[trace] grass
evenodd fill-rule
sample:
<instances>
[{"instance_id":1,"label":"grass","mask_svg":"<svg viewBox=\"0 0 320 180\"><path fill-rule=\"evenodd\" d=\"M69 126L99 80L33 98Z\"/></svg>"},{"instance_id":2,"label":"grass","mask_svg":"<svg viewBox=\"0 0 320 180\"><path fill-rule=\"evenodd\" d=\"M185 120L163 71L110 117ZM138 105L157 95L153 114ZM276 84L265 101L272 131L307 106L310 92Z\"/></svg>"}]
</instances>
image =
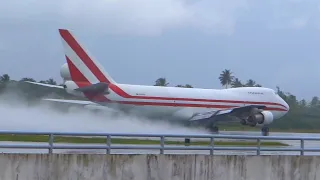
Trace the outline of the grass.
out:
<instances>
[{"instance_id":1,"label":"grass","mask_svg":"<svg viewBox=\"0 0 320 180\"><path fill-rule=\"evenodd\" d=\"M4 135L0 135L0 141L13 141L34 142L48 142L49 138L49 136L36 135L13 135L8 134ZM106 138L101 138L93 137L95 138L73 137L67 137L57 136L54 138L54 142L59 143L84 143L101 144L105 144L106 142ZM160 140L146 140L140 139L114 138L110 140L112 144L128 144L151 145L155 145L160 144ZM215 145L220 146L255 146L258 144L254 141L252 142L244 141L215 141ZM279 142L275 142L267 141L265 142L261 142L261 146L287 146L289 145ZM190 145L194 145L205 146L211 145L209 140L205 141L192 141L192 138L191 141ZM184 145L184 141L168 141L168 140L164 142L167 145Z\"/></svg>"},{"instance_id":2,"label":"grass","mask_svg":"<svg viewBox=\"0 0 320 180\"><path fill-rule=\"evenodd\" d=\"M270 132L279 132L296 133L320 133L320 130L318 129L284 129L270 128ZM227 131L243 131L256 132L260 132L260 129L255 127L246 127L228 126L219 126L220 131L223 132L224 130Z\"/></svg>"}]
</instances>

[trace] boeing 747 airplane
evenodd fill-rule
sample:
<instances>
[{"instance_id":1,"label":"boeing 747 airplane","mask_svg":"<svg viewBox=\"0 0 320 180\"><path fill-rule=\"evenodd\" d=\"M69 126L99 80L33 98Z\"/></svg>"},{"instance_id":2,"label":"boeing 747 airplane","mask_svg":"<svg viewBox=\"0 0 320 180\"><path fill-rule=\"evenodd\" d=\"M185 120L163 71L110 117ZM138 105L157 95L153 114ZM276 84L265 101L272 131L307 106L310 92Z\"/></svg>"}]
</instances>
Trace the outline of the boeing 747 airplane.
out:
<instances>
[{"instance_id":1,"label":"boeing 747 airplane","mask_svg":"<svg viewBox=\"0 0 320 180\"><path fill-rule=\"evenodd\" d=\"M213 131L219 131L216 122L223 121L237 121L243 125L255 127L261 127L262 135L268 135L269 131L268 125L285 115L289 110L288 104L272 89L260 87L244 87L224 89L209 89L191 88L169 87L140 85L122 84L118 83L110 76L99 62L89 55L88 51L78 42L72 32L65 29L59 29L65 54L66 62L61 68L60 73L64 81L64 85L60 86L45 84L34 82L27 82L44 86L63 89L69 93L79 97L85 97L89 101L57 99L44 99L44 100L64 103L77 104L85 106L108 107L126 113L133 113L150 118L155 117L161 117L190 124L195 123L199 123Z\"/></svg>"}]
</instances>

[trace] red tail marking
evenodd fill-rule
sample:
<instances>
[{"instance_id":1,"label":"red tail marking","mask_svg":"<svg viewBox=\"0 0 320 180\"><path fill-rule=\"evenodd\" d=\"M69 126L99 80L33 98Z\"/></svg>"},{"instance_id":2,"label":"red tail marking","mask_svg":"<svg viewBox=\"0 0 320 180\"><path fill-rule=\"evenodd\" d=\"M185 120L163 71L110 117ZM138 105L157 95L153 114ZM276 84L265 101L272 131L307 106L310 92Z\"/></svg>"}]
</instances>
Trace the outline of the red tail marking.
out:
<instances>
[{"instance_id":1,"label":"red tail marking","mask_svg":"<svg viewBox=\"0 0 320 180\"><path fill-rule=\"evenodd\" d=\"M65 56L67 61L68 65L70 71L71 79L76 82L79 81L88 82L90 85L90 83L87 79L77 68L67 56Z\"/></svg>"},{"instance_id":2,"label":"red tail marking","mask_svg":"<svg viewBox=\"0 0 320 180\"><path fill-rule=\"evenodd\" d=\"M92 84L88 81L88 80L77 68L67 56L66 57L66 61L67 59L68 66L70 70L70 74L72 79L77 85L79 87L84 87ZM98 96L94 94L88 93L84 93L84 94L89 100L101 102L110 101L110 100L103 95L98 95Z\"/></svg>"},{"instance_id":3,"label":"red tail marking","mask_svg":"<svg viewBox=\"0 0 320 180\"><path fill-rule=\"evenodd\" d=\"M59 30L60 34L62 37L73 50L79 57L90 70L97 78L100 82L105 82L110 83L110 82L104 75L92 60L84 50L70 33L68 30L60 29Z\"/></svg>"}]
</instances>

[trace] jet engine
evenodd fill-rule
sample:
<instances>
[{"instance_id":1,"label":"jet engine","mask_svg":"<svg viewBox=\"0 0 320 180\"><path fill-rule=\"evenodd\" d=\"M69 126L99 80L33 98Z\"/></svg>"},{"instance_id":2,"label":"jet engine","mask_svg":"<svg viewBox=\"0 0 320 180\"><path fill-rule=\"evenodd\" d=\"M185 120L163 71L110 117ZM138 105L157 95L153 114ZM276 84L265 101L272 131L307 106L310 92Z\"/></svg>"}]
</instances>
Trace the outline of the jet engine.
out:
<instances>
[{"instance_id":1,"label":"jet engine","mask_svg":"<svg viewBox=\"0 0 320 180\"><path fill-rule=\"evenodd\" d=\"M269 111L264 111L257 113L253 115L249 116L247 120L249 125L254 126L260 125L264 125L271 124L272 123L274 119L273 114Z\"/></svg>"},{"instance_id":2,"label":"jet engine","mask_svg":"<svg viewBox=\"0 0 320 180\"><path fill-rule=\"evenodd\" d=\"M70 72L68 66L68 64L66 63L62 65L60 69L60 76L65 80L63 81L71 80L71 77Z\"/></svg>"}]
</instances>

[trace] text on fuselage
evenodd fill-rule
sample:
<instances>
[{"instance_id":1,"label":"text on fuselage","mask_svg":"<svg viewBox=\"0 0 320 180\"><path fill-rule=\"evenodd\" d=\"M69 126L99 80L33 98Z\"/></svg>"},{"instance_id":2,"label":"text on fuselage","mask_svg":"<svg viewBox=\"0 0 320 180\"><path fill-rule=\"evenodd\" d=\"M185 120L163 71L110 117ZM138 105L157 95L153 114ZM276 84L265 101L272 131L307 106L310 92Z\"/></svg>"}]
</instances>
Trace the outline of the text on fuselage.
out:
<instances>
[{"instance_id":1,"label":"text on fuselage","mask_svg":"<svg viewBox=\"0 0 320 180\"><path fill-rule=\"evenodd\" d=\"M248 94L259 95L257 94L261 95L265 93L260 92L248 92Z\"/></svg>"}]
</instances>

